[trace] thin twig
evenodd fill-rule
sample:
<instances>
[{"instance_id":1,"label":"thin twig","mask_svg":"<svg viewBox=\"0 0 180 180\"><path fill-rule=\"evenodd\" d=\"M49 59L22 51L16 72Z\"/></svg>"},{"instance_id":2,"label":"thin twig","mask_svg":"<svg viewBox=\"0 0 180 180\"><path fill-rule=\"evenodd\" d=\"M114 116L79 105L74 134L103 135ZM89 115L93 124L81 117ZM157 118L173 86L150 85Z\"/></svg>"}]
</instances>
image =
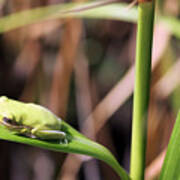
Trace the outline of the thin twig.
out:
<instances>
[{"instance_id":1,"label":"thin twig","mask_svg":"<svg viewBox=\"0 0 180 180\"><path fill-rule=\"evenodd\" d=\"M145 179L147 180L151 180L155 178L159 175L162 165L163 164L166 152L166 147L157 157L146 169L145 172Z\"/></svg>"},{"instance_id":2,"label":"thin twig","mask_svg":"<svg viewBox=\"0 0 180 180\"><path fill-rule=\"evenodd\" d=\"M96 2L89 5L89 4L85 6L77 8L76 8L69 10L62 11L62 13L66 14L67 13L76 13L91 9L107 5L117 2L119 2L119 0L106 0L104 1Z\"/></svg>"}]
</instances>

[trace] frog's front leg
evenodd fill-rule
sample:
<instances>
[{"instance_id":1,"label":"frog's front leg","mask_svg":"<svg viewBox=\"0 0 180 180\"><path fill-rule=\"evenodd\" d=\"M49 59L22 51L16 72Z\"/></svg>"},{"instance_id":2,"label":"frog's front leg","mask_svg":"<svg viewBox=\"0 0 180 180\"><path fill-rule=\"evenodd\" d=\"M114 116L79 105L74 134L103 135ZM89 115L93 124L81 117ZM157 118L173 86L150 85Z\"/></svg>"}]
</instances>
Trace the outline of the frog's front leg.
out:
<instances>
[{"instance_id":1,"label":"frog's front leg","mask_svg":"<svg viewBox=\"0 0 180 180\"><path fill-rule=\"evenodd\" d=\"M32 137L35 137L40 139L51 140L59 140L57 139L61 140L65 140L66 138L66 133L62 131L58 130L48 130L35 128L31 130Z\"/></svg>"},{"instance_id":2,"label":"frog's front leg","mask_svg":"<svg viewBox=\"0 0 180 180\"><path fill-rule=\"evenodd\" d=\"M1 121L0 120L0 124L1 124L5 127L13 132L13 133L18 134L23 134L29 136L30 132L31 132L31 128L23 125L18 124L13 118L9 116L10 117L3 117Z\"/></svg>"}]
</instances>

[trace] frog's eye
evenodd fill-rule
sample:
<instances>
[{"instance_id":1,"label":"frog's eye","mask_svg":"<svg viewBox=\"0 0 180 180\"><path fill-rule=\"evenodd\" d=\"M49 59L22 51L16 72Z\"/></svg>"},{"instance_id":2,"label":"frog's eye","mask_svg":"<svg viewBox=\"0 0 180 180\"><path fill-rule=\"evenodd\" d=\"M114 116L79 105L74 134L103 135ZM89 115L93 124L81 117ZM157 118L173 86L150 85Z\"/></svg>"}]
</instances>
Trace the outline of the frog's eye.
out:
<instances>
[{"instance_id":1,"label":"frog's eye","mask_svg":"<svg viewBox=\"0 0 180 180\"><path fill-rule=\"evenodd\" d=\"M8 124L11 125L17 125L17 124L13 119L5 117L3 117L3 122Z\"/></svg>"}]
</instances>

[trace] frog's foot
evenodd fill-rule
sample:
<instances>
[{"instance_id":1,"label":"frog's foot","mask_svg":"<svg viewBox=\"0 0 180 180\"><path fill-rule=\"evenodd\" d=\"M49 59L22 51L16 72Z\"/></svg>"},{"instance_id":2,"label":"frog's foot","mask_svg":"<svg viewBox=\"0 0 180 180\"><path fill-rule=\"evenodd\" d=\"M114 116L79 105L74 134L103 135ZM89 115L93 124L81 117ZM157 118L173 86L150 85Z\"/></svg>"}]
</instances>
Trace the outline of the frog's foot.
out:
<instances>
[{"instance_id":1,"label":"frog's foot","mask_svg":"<svg viewBox=\"0 0 180 180\"><path fill-rule=\"evenodd\" d=\"M37 138L48 140L58 140L58 139L62 140L66 139L66 133L62 131L54 130L43 130L33 129L32 131L32 135L33 135Z\"/></svg>"},{"instance_id":2,"label":"frog's foot","mask_svg":"<svg viewBox=\"0 0 180 180\"><path fill-rule=\"evenodd\" d=\"M62 144L68 144L68 139L66 138L65 137L62 141L61 139L59 143Z\"/></svg>"}]
</instances>

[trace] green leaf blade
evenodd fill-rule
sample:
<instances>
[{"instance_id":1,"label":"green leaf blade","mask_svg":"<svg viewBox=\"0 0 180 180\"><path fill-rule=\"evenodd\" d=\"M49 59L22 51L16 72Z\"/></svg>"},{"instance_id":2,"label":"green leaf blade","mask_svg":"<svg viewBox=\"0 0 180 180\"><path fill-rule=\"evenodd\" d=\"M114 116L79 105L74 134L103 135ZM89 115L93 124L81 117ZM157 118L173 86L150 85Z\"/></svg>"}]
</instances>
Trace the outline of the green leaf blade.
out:
<instances>
[{"instance_id":1,"label":"green leaf blade","mask_svg":"<svg viewBox=\"0 0 180 180\"><path fill-rule=\"evenodd\" d=\"M68 143L62 143L50 141L44 141L37 139L30 138L22 136L15 135L13 134L9 131L1 126L0 127L0 139L6 140L14 142L21 143L46 149L54 151L56 151L68 153L74 153L86 155L96 158L105 162L113 168L121 178L123 180L130 180L129 176L126 171L122 168L109 150L103 146L97 143L92 141L85 137L69 125L63 121L62 124L63 127L70 137L69 139L70 139Z\"/></svg>"},{"instance_id":2,"label":"green leaf blade","mask_svg":"<svg viewBox=\"0 0 180 180\"><path fill-rule=\"evenodd\" d=\"M174 126L173 130L168 147L165 159L163 164L163 168L162 168L160 176L160 180L169 180L180 179L180 144L180 112L179 112Z\"/></svg>"}]
</instances>

